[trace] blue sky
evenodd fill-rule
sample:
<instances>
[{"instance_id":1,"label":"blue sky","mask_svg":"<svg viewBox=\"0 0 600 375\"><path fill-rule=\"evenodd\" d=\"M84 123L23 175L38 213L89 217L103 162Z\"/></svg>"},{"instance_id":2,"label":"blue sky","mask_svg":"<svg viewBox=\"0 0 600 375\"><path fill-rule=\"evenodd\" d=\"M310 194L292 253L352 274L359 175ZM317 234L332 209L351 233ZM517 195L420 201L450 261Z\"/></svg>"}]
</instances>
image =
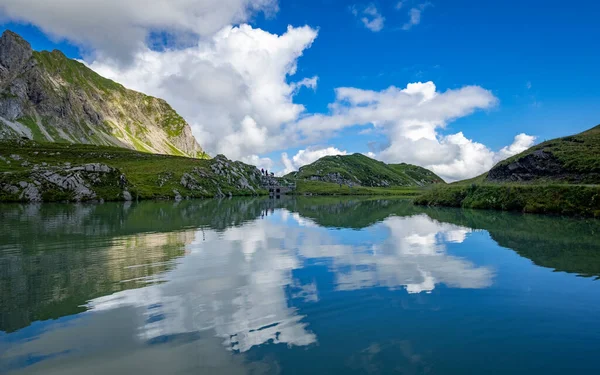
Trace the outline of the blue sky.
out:
<instances>
[{"instance_id":1,"label":"blue sky","mask_svg":"<svg viewBox=\"0 0 600 375\"><path fill-rule=\"evenodd\" d=\"M282 111L290 111L291 103L305 106L302 111L289 117L261 122L267 115L249 105L246 114L233 107L228 125L207 124L212 117L195 117L191 107L172 93L182 90L160 91L166 84L143 84L145 77L131 72L142 66L132 58L110 50L110 41L81 29L81 22L68 28L69 18L58 23L50 17L43 17L54 8L32 9L41 6L32 0L28 9L20 9L17 1L7 0L8 5L0 5L0 13L5 21L2 27L18 32L37 49L60 49L70 57L83 59L101 73L135 88L165 97L192 125L199 142L213 153L230 149L233 157L264 164L279 172L286 169L281 153L285 153L294 168L324 153L340 151L368 153L379 159L391 162L407 161L429 167L449 180L467 177L501 158L499 151L515 142L515 136L522 133L536 137L536 142L582 131L600 123L600 75L598 71L600 30L597 20L600 3L587 1L570 4L560 1L541 1L405 0L399 8L398 1L358 1L332 0L286 1L261 0L191 1L186 14L212 5L219 13L209 13L211 21L220 17L219 4L228 2L245 10L244 17L231 16L208 31L193 25L201 19L182 20L176 17L161 19L144 27L148 35L171 35L181 50L213 38L224 27L248 23L255 34L259 30L282 37L292 27L308 26L317 36L299 36L296 49L301 55L276 56L260 62L268 67L274 61L298 66L294 75L284 70L267 82L254 77L244 77L246 86L263 94L277 82L289 85L304 78L319 77L315 88L301 88L272 101L273 107L282 102ZM426 125L423 135L433 128L437 140L430 138L432 150L449 154L438 158L415 156L414 147L430 147L419 142L414 134L408 142L401 133L415 122L422 124L422 117L401 119L397 124L376 111L385 111L383 100L364 116L372 116L376 126L346 124L334 130L306 136L294 126L305 117L313 118L309 123L312 128L317 114L336 117L330 107L336 100L336 88L346 87L381 93L392 85L402 90L410 83L433 81L438 94L474 85L492 94L494 100L466 106L458 116L440 115L444 124ZM252 118L256 124L253 129L265 139L259 148L237 147L252 134L244 131L239 118ZM210 138L219 128L228 128L232 132L240 131L240 140L232 138L226 145ZM477 149L480 144L488 150L472 152L457 145L465 142L443 138L460 132ZM115 23L114 28L123 27L124 32L141 23L133 17ZM365 26L362 17L368 22L381 17L380 29L372 30ZM188 65L178 72L185 80L186 72L202 72ZM223 57L216 53L210 64L221 66ZM419 21L409 25L410 14L420 13ZM223 78L224 91L231 93L228 78ZM469 165L469 158L482 158L476 165ZM165 50L164 46L153 45L155 52ZM523 138L522 146L531 144L531 139ZM122 0L134 7L137 0ZM258 50L265 43L257 36ZM357 117L344 115L345 122ZM91 19L89 28L98 27ZM275 47L285 51L286 46Z\"/></svg>"}]
</instances>

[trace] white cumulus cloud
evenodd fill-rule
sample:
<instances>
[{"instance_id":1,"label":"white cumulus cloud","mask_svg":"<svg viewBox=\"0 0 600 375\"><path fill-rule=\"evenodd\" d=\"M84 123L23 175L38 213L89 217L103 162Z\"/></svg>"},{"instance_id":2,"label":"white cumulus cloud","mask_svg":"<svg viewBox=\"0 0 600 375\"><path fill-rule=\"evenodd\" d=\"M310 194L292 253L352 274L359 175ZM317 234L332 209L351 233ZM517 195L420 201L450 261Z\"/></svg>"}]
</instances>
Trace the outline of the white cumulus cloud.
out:
<instances>
[{"instance_id":1,"label":"white cumulus cloud","mask_svg":"<svg viewBox=\"0 0 600 375\"><path fill-rule=\"evenodd\" d=\"M522 133L515 136L514 141L511 145L502 148L496 155L496 162L497 162L522 152L534 145L536 137Z\"/></svg>"},{"instance_id":2,"label":"white cumulus cloud","mask_svg":"<svg viewBox=\"0 0 600 375\"><path fill-rule=\"evenodd\" d=\"M273 160L267 157L261 157L257 155L250 155L241 158L240 161L250 165L253 165L260 169L265 169L269 171L273 169L274 164Z\"/></svg>"},{"instance_id":3,"label":"white cumulus cloud","mask_svg":"<svg viewBox=\"0 0 600 375\"><path fill-rule=\"evenodd\" d=\"M317 78L301 79L296 83L288 83L288 78L296 73L297 60L317 36L317 31L309 27L289 27L283 35L275 35L245 24L238 27L226 27L209 39L189 48L160 52L147 49L137 53L132 64L125 66L114 63L110 60L97 60L89 65L100 74L119 81L126 86L167 100L192 126L193 132L202 146L211 154L221 153L235 159L268 152L293 145L297 137L293 124L304 110L304 106L293 102L293 96L300 87L316 87Z\"/></svg>"},{"instance_id":4,"label":"white cumulus cloud","mask_svg":"<svg viewBox=\"0 0 600 375\"><path fill-rule=\"evenodd\" d=\"M348 155L347 151L340 150L334 147L327 147L325 148L311 148L300 150L290 159L287 153L282 153L282 159L281 161L284 166L284 170L281 174L286 174L297 170L303 166L311 163L325 156L334 155Z\"/></svg>"},{"instance_id":5,"label":"white cumulus cloud","mask_svg":"<svg viewBox=\"0 0 600 375\"><path fill-rule=\"evenodd\" d=\"M433 82L409 84L403 89L392 86L382 91L365 90L356 88L337 88L336 93L336 101L330 104L331 113L306 116L298 122L299 128L307 134L334 132L349 127L360 125L371 125L379 129L387 138L387 143L379 146L376 157L387 162L406 162L422 166L432 170L446 180L451 181L475 176L488 170L501 158L506 157L526 146L532 137L525 135L520 135L514 144L496 153L484 145L469 139L461 132L443 137L440 132L449 122L468 115L479 109L492 108L497 102L497 98L489 91L477 86L468 86L439 93Z\"/></svg>"},{"instance_id":6,"label":"white cumulus cloud","mask_svg":"<svg viewBox=\"0 0 600 375\"><path fill-rule=\"evenodd\" d=\"M137 51L145 49L148 38L154 33L164 33L170 35L174 43L190 37L209 37L227 25L245 22L258 12L275 13L278 8L277 0L91 0L69 0L51 1L29 0L2 0L0 4L0 15L13 20L34 24L47 33L58 38L64 38L81 45L103 56L129 62Z\"/></svg>"}]
</instances>

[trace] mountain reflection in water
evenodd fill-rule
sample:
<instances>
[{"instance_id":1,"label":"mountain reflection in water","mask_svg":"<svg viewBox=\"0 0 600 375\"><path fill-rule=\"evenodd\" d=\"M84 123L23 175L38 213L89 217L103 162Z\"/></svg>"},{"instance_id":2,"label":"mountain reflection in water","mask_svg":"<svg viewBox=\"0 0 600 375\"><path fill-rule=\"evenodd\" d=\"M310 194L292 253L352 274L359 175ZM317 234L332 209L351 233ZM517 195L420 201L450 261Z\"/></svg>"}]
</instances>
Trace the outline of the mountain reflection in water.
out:
<instances>
[{"instance_id":1,"label":"mountain reflection in water","mask_svg":"<svg viewBox=\"0 0 600 375\"><path fill-rule=\"evenodd\" d=\"M332 348L326 344L333 334L322 325L348 325L360 307L373 320L356 330L365 341L388 314L404 312L407 322L421 324L416 312L438 315L438 324L455 322L462 312L456 301L485 301L489 293L475 293L486 289L515 288L502 275L520 274L517 266L507 268L505 258L516 254L499 248L489 237L539 265L584 276L600 276L600 246L596 237L600 227L595 221L472 211L423 209L401 199L300 198L279 200L245 199L90 205L0 205L0 221L8 231L0 240L0 332L0 370L81 373L92 367L101 372L143 371L153 373L197 372L218 373L276 373L286 369L284 363L294 363L293 348L305 348L328 355ZM388 351L403 353L400 367L412 373L431 372L436 366L424 363L409 339L391 336L354 350L333 367L361 373L380 357L376 372L389 372ZM421 342L421 349L432 352L436 345ZM471 235L477 243L464 247ZM296 363L298 372L310 363ZM591 323L599 320L585 315ZM289 352L282 353L279 344Z\"/></svg>"}]
</instances>

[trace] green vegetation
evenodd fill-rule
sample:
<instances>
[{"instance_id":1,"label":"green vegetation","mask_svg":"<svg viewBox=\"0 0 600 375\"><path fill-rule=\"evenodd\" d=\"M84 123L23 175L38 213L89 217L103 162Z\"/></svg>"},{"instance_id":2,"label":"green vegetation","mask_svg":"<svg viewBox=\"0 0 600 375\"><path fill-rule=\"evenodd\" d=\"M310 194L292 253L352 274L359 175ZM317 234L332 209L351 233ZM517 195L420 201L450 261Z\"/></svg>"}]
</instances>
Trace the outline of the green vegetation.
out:
<instances>
[{"instance_id":1,"label":"green vegetation","mask_svg":"<svg viewBox=\"0 0 600 375\"><path fill-rule=\"evenodd\" d=\"M548 181L560 181L570 183L600 184L600 125L579 134L556 139L544 142L508 159L501 162L490 171L493 175L494 170L499 170L505 167L526 161L526 158L538 153L542 152L558 162L551 174L533 174L531 181L547 182Z\"/></svg>"},{"instance_id":2,"label":"green vegetation","mask_svg":"<svg viewBox=\"0 0 600 375\"><path fill-rule=\"evenodd\" d=\"M443 183L443 180L427 169L412 165L404 164L387 164L370 158L362 154L356 153L352 155L327 156L320 159L311 164L301 167L299 171L288 174L284 178L298 181L299 193L328 194L346 194L350 195L371 194L399 194L404 195L407 188L411 191L416 187L424 186L436 183Z\"/></svg>"},{"instance_id":3,"label":"green vegetation","mask_svg":"<svg viewBox=\"0 0 600 375\"><path fill-rule=\"evenodd\" d=\"M166 155L149 154L121 148L104 146L57 143L42 143L18 140L0 142L0 201L19 201L24 200L21 195L12 193L2 187L18 186L20 182L33 182L34 175L40 171L52 171L68 175L68 168L93 163L100 163L116 169L104 180L93 182L91 186L99 199L110 200L123 200L123 189L128 190L134 199L171 199L179 194L183 197L197 198L230 195L252 195L267 194L260 187L259 179L260 173L255 167L238 162L229 161L223 157L208 160ZM74 193L46 184L41 188L44 201L59 201L72 200ZM122 174L128 183L126 187L121 186L120 179ZM181 183L185 174L187 179L186 184ZM214 172L216 166L220 166L219 173ZM243 183L244 178L250 186Z\"/></svg>"},{"instance_id":4,"label":"green vegetation","mask_svg":"<svg viewBox=\"0 0 600 375\"><path fill-rule=\"evenodd\" d=\"M600 187L576 185L528 185L506 184L481 184L463 185L457 184L444 187L432 188L415 199L415 203L420 205L439 206L516 211L532 213L588 216L595 217L600 217Z\"/></svg>"},{"instance_id":5,"label":"green vegetation","mask_svg":"<svg viewBox=\"0 0 600 375\"><path fill-rule=\"evenodd\" d=\"M167 103L163 101L164 111L165 115L161 124L166 133L171 137L176 137L180 136L187 125L186 121L170 107Z\"/></svg>"},{"instance_id":6,"label":"green vegetation","mask_svg":"<svg viewBox=\"0 0 600 375\"><path fill-rule=\"evenodd\" d=\"M31 130L33 138L33 140L40 141L44 141L45 137L39 127L35 119L31 117L23 117L18 120L18 122L19 122L26 126Z\"/></svg>"},{"instance_id":7,"label":"green vegetation","mask_svg":"<svg viewBox=\"0 0 600 375\"><path fill-rule=\"evenodd\" d=\"M570 215L578 215L590 217L600 217L600 165L600 125L576 135L544 142L506 160L499 163L487 173L471 179L429 189L415 199L415 203L422 205L517 211L531 213Z\"/></svg>"},{"instance_id":8,"label":"green vegetation","mask_svg":"<svg viewBox=\"0 0 600 375\"><path fill-rule=\"evenodd\" d=\"M90 89L97 88L108 94L115 91L122 92L126 90L123 86L109 79L103 77L96 73L80 62L67 58L61 51L55 50L51 52L47 51L33 52L33 56L40 65L50 73L55 76L60 77L66 82L79 88L86 88Z\"/></svg>"}]
</instances>

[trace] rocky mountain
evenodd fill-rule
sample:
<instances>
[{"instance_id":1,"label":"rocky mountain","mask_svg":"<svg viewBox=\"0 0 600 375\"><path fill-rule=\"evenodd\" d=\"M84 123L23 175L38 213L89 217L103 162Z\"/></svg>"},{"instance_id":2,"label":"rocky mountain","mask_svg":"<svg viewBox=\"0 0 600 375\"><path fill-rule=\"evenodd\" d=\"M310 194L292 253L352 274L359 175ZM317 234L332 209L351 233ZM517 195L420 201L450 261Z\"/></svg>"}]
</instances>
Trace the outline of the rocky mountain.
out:
<instances>
[{"instance_id":1,"label":"rocky mountain","mask_svg":"<svg viewBox=\"0 0 600 375\"><path fill-rule=\"evenodd\" d=\"M491 169L485 176L485 180L489 182L558 182L584 184L600 184L600 124L598 126L576 135L546 141L500 163Z\"/></svg>"},{"instance_id":2,"label":"rocky mountain","mask_svg":"<svg viewBox=\"0 0 600 375\"><path fill-rule=\"evenodd\" d=\"M407 186L423 186L438 183L445 183L442 179L427 169L409 164L387 164L370 158L360 153L349 155L326 156L308 165L301 167L298 172L293 172L285 176L285 178L326 182L350 185L376 187Z\"/></svg>"},{"instance_id":3,"label":"rocky mountain","mask_svg":"<svg viewBox=\"0 0 600 375\"><path fill-rule=\"evenodd\" d=\"M235 195L258 195L265 194L263 177L257 167L229 160L221 154L211 159L199 159L168 155L153 154L122 148L79 144L39 142L19 138L15 140L0 140L0 202L99 201L108 201L148 199L181 199L215 197L222 198Z\"/></svg>"},{"instance_id":4,"label":"rocky mountain","mask_svg":"<svg viewBox=\"0 0 600 375\"><path fill-rule=\"evenodd\" d=\"M24 137L37 141L88 144L123 147L145 152L204 158L208 157L193 136L189 125L167 102L126 88L115 82L99 75L82 63L68 58L60 51L33 51L29 43L18 35L8 30L0 36L0 139L20 138Z\"/></svg>"}]
</instances>

